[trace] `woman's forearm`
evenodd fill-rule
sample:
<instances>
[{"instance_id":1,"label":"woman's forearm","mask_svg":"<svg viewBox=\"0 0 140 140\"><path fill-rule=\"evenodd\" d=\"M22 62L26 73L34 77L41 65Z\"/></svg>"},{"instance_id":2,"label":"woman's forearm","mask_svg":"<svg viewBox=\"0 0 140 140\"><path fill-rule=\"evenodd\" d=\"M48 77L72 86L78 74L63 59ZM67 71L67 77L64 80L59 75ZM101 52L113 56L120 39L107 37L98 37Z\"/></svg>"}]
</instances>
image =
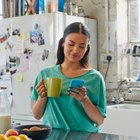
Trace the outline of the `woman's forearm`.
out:
<instances>
[{"instance_id":1,"label":"woman's forearm","mask_svg":"<svg viewBox=\"0 0 140 140\"><path fill-rule=\"evenodd\" d=\"M97 125L101 125L103 123L104 119L104 118L101 114L97 108L90 100L87 96L86 96L84 100L82 101L81 102L84 109L87 114L91 120L97 123Z\"/></svg>"},{"instance_id":2,"label":"woman's forearm","mask_svg":"<svg viewBox=\"0 0 140 140\"><path fill-rule=\"evenodd\" d=\"M41 119L44 113L45 108L47 100L47 97L41 98L39 95L39 99L38 97L37 101L34 102L33 109L33 114L35 118L39 120L40 119Z\"/></svg>"}]
</instances>

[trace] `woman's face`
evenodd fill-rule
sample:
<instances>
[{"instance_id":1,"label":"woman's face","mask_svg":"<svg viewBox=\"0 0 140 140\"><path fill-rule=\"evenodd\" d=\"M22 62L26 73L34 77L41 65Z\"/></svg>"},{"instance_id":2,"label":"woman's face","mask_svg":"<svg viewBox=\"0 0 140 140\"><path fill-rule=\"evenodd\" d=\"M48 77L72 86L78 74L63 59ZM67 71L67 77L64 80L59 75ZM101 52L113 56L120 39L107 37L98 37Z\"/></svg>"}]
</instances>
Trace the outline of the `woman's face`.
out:
<instances>
[{"instance_id":1,"label":"woman's face","mask_svg":"<svg viewBox=\"0 0 140 140\"><path fill-rule=\"evenodd\" d=\"M64 60L67 60L71 62L80 62L80 61L83 57L85 54L87 50L87 46L89 42L89 38L88 38L84 35L80 33L72 33L67 36L66 37L63 44L62 45L64 48Z\"/></svg>"}]
</instances>

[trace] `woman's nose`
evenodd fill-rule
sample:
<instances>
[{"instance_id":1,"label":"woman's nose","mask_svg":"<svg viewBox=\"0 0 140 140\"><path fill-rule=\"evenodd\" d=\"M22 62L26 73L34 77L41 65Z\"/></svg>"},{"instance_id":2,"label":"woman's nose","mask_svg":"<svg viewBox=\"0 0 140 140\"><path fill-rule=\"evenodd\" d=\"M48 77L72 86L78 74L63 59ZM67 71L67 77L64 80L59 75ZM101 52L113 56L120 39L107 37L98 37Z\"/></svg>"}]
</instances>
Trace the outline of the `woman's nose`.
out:
<instances>
[{"instance_id":1,"label":"woman's nose","mask_svg":"<svg viewBox=\"0 0 140 140\"><path fill-rule=\"evenodd\" d=\"M74 46L73 49L74 54L75 53L79 52L78 46Z\"/></svg>"}]
</instances>

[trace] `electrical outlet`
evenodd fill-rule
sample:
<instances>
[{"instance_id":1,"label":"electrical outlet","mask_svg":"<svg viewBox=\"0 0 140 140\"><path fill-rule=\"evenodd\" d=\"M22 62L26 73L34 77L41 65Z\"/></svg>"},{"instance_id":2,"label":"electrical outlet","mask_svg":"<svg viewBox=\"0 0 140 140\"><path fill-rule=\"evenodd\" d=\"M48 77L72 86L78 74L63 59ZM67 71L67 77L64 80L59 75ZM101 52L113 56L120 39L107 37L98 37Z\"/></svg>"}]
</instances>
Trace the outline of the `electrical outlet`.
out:
<instances>
[{"instance_id":1,"label":"electrical outlet","mask_svg":"<svg viewBox=\"0 0 140 140\"><path fill-rule=\"evenodd\" d=\"M110 62L114 62L114 59L113 54L101 54L101 61L104 62L108 62L107 57L110 56L112 57L110 58L112 58Z\"/></svg>"}]
</instances>

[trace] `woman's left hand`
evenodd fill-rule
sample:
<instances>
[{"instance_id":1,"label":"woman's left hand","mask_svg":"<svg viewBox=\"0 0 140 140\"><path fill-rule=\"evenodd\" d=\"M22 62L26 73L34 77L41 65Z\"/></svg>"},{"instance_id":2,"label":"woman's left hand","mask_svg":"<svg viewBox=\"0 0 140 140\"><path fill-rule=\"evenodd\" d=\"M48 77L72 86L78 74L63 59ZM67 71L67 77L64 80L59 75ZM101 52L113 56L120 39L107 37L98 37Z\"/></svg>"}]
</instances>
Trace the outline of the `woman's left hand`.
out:
<instances>
[{"instance_id":1,"label":"woman's left hand","mask_svg":"<svg viewBox=\"0 0 140 140\"><path fill-rule=\"evenodd\" d=\"M70 94L69 95L78 100L82 102L85 98L86 96L87 98L86 93L86 88L84 87L74 88L70 87L70 90L66 91Z\"/></svg>"}]
</instances>

